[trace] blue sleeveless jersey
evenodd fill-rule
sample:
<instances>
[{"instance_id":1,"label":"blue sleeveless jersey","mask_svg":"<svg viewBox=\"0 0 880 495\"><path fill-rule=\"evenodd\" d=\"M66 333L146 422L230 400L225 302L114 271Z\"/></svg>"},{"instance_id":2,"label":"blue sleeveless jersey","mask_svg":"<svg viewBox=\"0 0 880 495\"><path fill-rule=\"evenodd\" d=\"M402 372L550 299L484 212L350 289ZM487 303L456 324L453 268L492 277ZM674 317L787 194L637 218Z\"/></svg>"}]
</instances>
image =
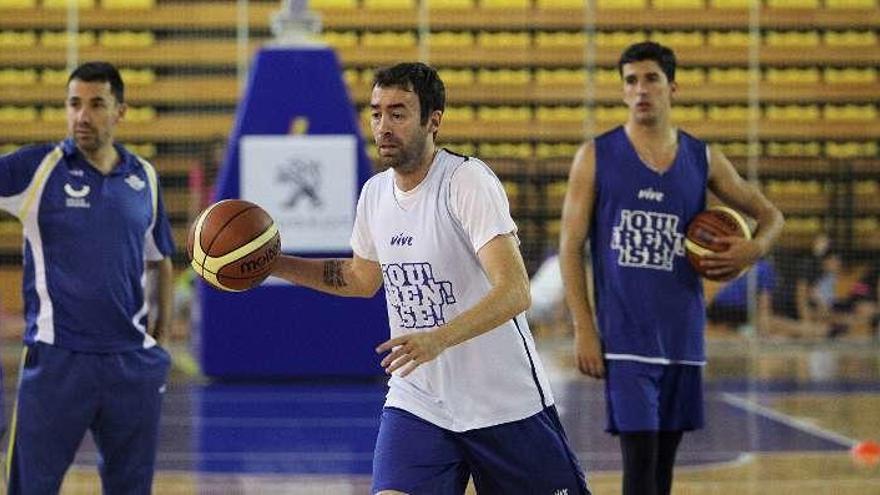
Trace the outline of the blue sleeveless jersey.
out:
<instances>
[{"instance_id":1,"label":"blue sleeveless jersey","mask_svg":"<svg viewBox=\"0 0 880 495\"><path fill-rule=\"evenodd\" d=\"M703 330L706 321L701 279L686 259L684 240L687 225L694 216L705 208L708 171L707 145L680 130L678 149L674 164L662 174L647 167L638 156L623 127L619 127L595 139L596 172L594 216L590 235L594 273L596 311L606 359L629 360L661 364L705 364Z\"/></svg>"}]
</instances>

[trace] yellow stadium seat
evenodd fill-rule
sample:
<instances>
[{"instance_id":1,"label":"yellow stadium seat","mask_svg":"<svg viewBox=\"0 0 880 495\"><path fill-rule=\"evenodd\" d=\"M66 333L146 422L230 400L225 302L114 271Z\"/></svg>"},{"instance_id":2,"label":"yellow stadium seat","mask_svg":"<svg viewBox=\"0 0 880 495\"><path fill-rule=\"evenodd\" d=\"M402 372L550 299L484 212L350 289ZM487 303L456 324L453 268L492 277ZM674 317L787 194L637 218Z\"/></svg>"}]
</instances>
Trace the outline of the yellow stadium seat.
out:
<instances>
[{"instance_id":1,"label":"yellow stadium seat","mask_svg":"<svg viewBox=\"0 0 880 495\"><path fill-rule=\"evenodd\" d=\"M537 122L550 122L573 123L582 123L588 118L588 110L583 107L555 106L542 106L537 108L536 113L536 118Z\"/></svg>"},{"instance_id":2,"label":"yellow stadium seat","mask_svg":"<svg viewBox=\"0 0 880 495\"><path fill-rule=\"evenodd\" d=\"M488 9L501 9L522 10L531 7L531 0L480 0L481 7Z\"/></svg>"},{"instance_id":3,"label":"yellow stadium seat","mask_svg":"<svg viewBox=\"0 0 880 495\"><path fill-rule=\"evenodd\" d=\"M480 32L477 37L477 45L486 48L501 48L519 49L531 47L531 35L526 32L516 32L505 31L501 32Z\"/></svg>"},{"instance_id":4,"label":"yellow stadium seat","mask_svg":"<svg viewBox=\"0 0 880 495\"><path fill-rule=\"evenodd\" d=\"M556 9L582 9L586 8L587 2L584 0L536 0L535 3L536 8L541 9L553 10Z\"/></svg>"},{"instance_id":5,"label":"yellow stadium seat","mask_svg":"<svg viewBox=\"0 0 880 495\"><path fill-rule=\"evenodd\" d=\"M154 70L148 68L144 69L120 69L120 73L127 86L142 85L146 85L153 84L156 80L156 74Z\"/></svg>"},{"instance_id":6,"label":"yellow stadium seat","mask_svg":"<svg viewBox=\"0 0 880 495\"><path fill-rule=\"evenodd\" d=\"M520 191L519 183L509 180L503 180L502 185L510 201L513 202L519 197Z\"/></svg>"},{"instance_id":7,"label":"yellow stadium seat","mask_svg":"<svg viewBox=\"0 0 880 495\"><path fill-rule=\"evenodd\" d=\"M756 0L709 0L709 7L717 9L748 9L752 1L758 1Z\"/></svg>"},{"instance_id":8,"label":"yellow stadium seat","mask_svg":"<svg viewBox=\"0 0 880 495\"><path fill-rule=\"evenodd\" d=\"M21 86L26 85L30 85L36 83L38 79L38 75L36 69L0 69L0 85L7 86L13 86L17 85Z\"/></svg>"},{"instance_id":9,"label":"yellow stadium seat","mask_svg":"<svg viewBox=\"0 0 880 495\"><path fill-rule=\"evenodd\" d=\"M345 83L349 88L353 87L357 87L361 82L361 73L359 69L348 68L343 71L343 79Z\"/></svg>"},{"instance_id":10,"label":"yellow stadium seat","mask_svg":"<svg viewBox=\"0 0 880 495\"><path fill-rule=\"evenodd\" d=\"M699 31L672 31L670 32L656 31L651 33L651 39L666 46L671 46L676 48L693 47L702 47L705 43L704 34Z\"/></svg>"},{"instance_id":11,"label":"yellow stadium seat","mask_svg":"<svg viewBox=\"0 0 880 495\"><path fill-rule=\"evenodd\" d=\"M718 143L718 147L726 156L733 157L745 157L750 156L750 149L754 155L760 155L762 148L761 143L755 142L756 143L740 142L731 142L727 143Z\"/></svg>"},{"instance_id":12,"label":"yellow stadium seat","mask_svg":"<svg viewBox=\"0 0 880 495\"><path fill-rule=\"evenodd\" d=\"M738 47L747 48L750 43L750 34L746 31L709 31L707 41L709 46L718 47Z\"/></svg>"},{"instance_id":13,"label":"yellow stadium seat","mask_svg":"<svg viewBox=\"0 0 880 495\"><path fill-rule=\"evenodd\" d=\"M843 142L827 141L825 144L825 152L828 157L833 158L873 157L876 157L878 152L878 146L876 141L864 142Z\"/></svg>"},{"instance_id":14,"label":"yellow stadium seat","mask_svg":"<svg viewBox=\"0 0 880 495\"><path fill-rule=\"evenodd\" d=\"M39 42L41 46L48 47L68 47L69 38L68 33L64 31L47 31L42 33L41 33ZM78 47L89 47L94 45L96 40L94 32L89 31L77 33L75 35Z\"/></svg>"},{"instance_id":15,"label":"yellow stadium seat","mask_svg":"<svg viewBox=\"0 0 880 495\"><path fill-rule=\"evenodd\" d=\"M475 156L477 153L477 145L470 143L457 143L451 144L441 143L440 145L450 150L454 153L458 153L459 155L470 156Z\"/></svg>"},{"instance_id":16,"label":"yellow stadium seat","mask_svg":"<svg viewBox=\"0 0 880 495\"><path fill-rule=\"evenodd\" d=\"M815 9L820 7L820 3L819 0L766 0L767 6L771 8L790 9Z\"/></svg>"},{"instance_id":17,"label":"yellow stadium seat","mask_svg":"<svg viewBox=\"0 0 880 495\"><path fill-rule=\"evenodd\" d=\"M818 68L812 67L807 68L788 68L784 69L778 68L768 68L764 74L764 78L767 82L779 84L814 84L819 83L821 79L821 75Z\"/></svg>"},{"instance_id":18,"label":"yellow stadium seat","mask_svg":"<svg viewBox=\"0 0 880 495\"><path fill-rule=\"evenodd\" d=\"M687 106L680 105L672 107L672 119L679 122L698 122L705 119L705 111L702 106Z\"/></svg>"},{"instance_id":19,"label":"yellow stadium seat","mask_svg":"<svg viewBox=\"0 0 880 495\"><path fill-rule=\"evenodd\" d=\"M36 45L37 38L35 31L4 31L0 31L0 48L21 48L32 47Z\"/></svg>"},{"instance_id":20,"label":"yellow stadium seat","mask_svg":"<svg viewBox=\"0 0 880 495\"><path fill-rule=\"evenodd\" d=\"M535 82L540 85L569 84L585 84L587 80L586 70L580 69L556 69L538 68L535 74Z\"/></svg>"},{"instance_id":21,"label":"yellow stadium seat","mask_svg":"<svg viewBox=\"0 0 880 495\"><path fill-rule=\"evenodd\" d=\"M150 9L155 7L155 0L101 0L101 6L106 9Z\"/></svg>"},{"instance_id":22,"label":"yellow stadium seat","mask_svg":"<svg viewBox=\"0 0 880 495\"><path fill-rule=\"evenodd\" d=\"M517 85L528 85L531 81L531 74L529 70L525 69L499 69L495 70L481 69L477 73L477 81L482 84L492 84L516 86Z\"/></svg>"},{"instance_id":23,"label":"yellow stadium seat","mask_svg":"<svg viewBox=\"0 0 880 495\"><path fill-rule=\"evenodd\" d=\"M784 157L817 157L821 155L822 147L820 143L813 141L808 142L772 142L768 143L765 149L765 153L769 156ZM802 191L800 184L796 184L798 190L795 194Z\"/></svg>"},{"instance_id":24,"label":"yellow stadium seat","mask_svg":"<svg viewBox=\"0 0 880 495\"><path fill-rule=\"evenodd\" d=\"M721 68L715 67L708 70L708 82L715 84L739 84L748 83L750 79L750 73L749 69L741 68Z\"/></svg>"},{"instance_id":25,"label":"yellow stadium seat","mask_svg":"<svg viewBox=\"0 0 880 495\"><path fill-rule=\"evenodd\" d=\"M873 31L864 31L849 30L841 32L831 31L825 32L823 38L825 44L829 46L858 47L864 47L869 48L876 47L878 41L877 34Z\"/></svg>"},{"instance_id":26,"label":"yellow stadium seat","mask_svg":"<svg viewBox=\"0 0 880 495\"><path fill-rule=\"evenodd\" d=\"M766 119L773 120L804 121L815 121L819 119L821 113L818 105L770 105L765 110Z\"/></svg>"},{"instance_id":27,"label":"yellow stadium seat","mask_svg":"<svg viewBox=\"0 0 880 495\"><path fill-rule=\"evenodd\" d=\"M825 7L831 9L877 9L877 4L876 0L825 0Z\"/></svg>"},{"instance_id":28,"label":"yellow stadium seat","mask_svg":"<svg viewBox=\"0 0 880 495\"><path fill-rule=\"evenodd\" d=\"M36 0L0 0L0 9L13 9L32 8L36 7Z\"/></svg>"},{"instance_id":29,"label":"yellow stadium seat","mask_svg":"<svg viewBox=\"0 0 880 495\"><path fill-rule=\"evenodd\" d=\"M152 107L129 107L125 117L128 122L134 122L141 123L154 121L157 117L156 109Z\"/></svg>"},{"instance_id":30,"label":"yellow stadium seat","mask_svg":"<svg viewBox=\"0 0 880 495\"><path fill-rule=\"evenodd\" d=\"M823 75L826 83L831 84L869 83L875 83L877 79L877 71L874 67L864 68L859 68L852 67L848 68L826 68Z\"/></svg>"},{"instance_id":31,"label":"yellow stadium seat","mask_svg":"<svg viewBox=\"0 0 880 495\"><path fill-rule=\"evenodd\" d=\"M448 122L459 123L466 123L473 122L476 117L476 113L472 107L468 106L447 106L443 114L443 122L450 123Z\"/></svg>"},{"instance_id":32,"label":"yellow stadium seat","mask_svg":"<svg viewBox=\"0 0 880 495\"><path fill-rule=\"evenodd\" d=\"M66 109L63 107L43 107L40 112L40 120L46 122L66 122Z\"/></svg>"},{"instance_id":33,"label":"yellow stadium seat","mask_svg":"<svg viewBox=\"0 0 880 495\"><path fill-rule=\"evenodd\" d=\"M105 31L100 33L98 41L100 46L110 48L140 48L152 46L155 42L155 35L149 31Z\"/></svg>"},{"instance_id":34,"label":"yellow stadium seat","mask_svg":"<svg viewBox=\"0 0 880 495\"><path fill-rule=\"evenodd\" d=\"M343 48L352 48L358 46L358 34L354 31L325 31L321 33L321 40L329 46L336 49Z\"/></svg>"},{"instance_id":35,"label":"yellow stadium seat","mask_svg":"<svg viewBox=\"0 0 880 495\"><path fill-rule=\"evenodd\" d=\"M611 121L616 122L625 122L628 118L628 108L619 106L608 107L606 106L600 106L595 109L596 121L605 122Z\"/></svg>"},{"instance_id":36,"label":"yellow stadium seat","mask_svg":"<svg viewBox=\"0 0 880 495\"><path fill-rule=\"evenodd\" d=\"M459 32L447 31L431 32L428 38L429 47L433 48L470 48L474 46L475 41L475 37L473 33L469 31Z\"/></svg>"},{"instance_id":37,"label":"yellow stadium seat","mask_svg":"<svg viewBox=\"0 0 880 495\"><path fill-rule=\"evenodd\" d=\"M40 81L42 84L54 86L61 86L65 85L69 76L67 71L63 69L43 69L40 75Z\"/></svg>"},{"instance_id":38,"label":"yellow stadium seat","mask_svg":"<svg viewBox=\"0 0 880 495\"><path fill-rule=\"evenodd\" d=\"M532 146L527 143L483 143L479 145L479 152L480 156L490 158L513 158L528 159L532 157L533 153Z\"/></svg>"},{"instance_id":39,"label":"yellow stadium seat","mask_svg":"<svg viewBox=\"0 0 880 495\"><path fill-rule=\"evenodd\" d=\"M818 32L814 31L803 32L795 31L769 31L764 38L764 42L767 46L799 48L816 47L820 45L820 36Z\"/></svg>"},{"instance_id":40,"label":"yellow stadium seat","mask_svg":"<svg viewBox=\"0 0 880 495\"><path fill-rule=\"evenodd\" d=\"M408 48L417 46L416 34L409 32L392 32L365 32L361 38L361 45L370 48Z\"/></svg>"},{"instance_id":41,"label":"yellow stadium seat","mask_svg":"<svg viewBox=\"0 0 880 495\"><path fill-rule=\"evenodd\" d=\"M477 120L484 122L528 122L532 120L532 108L525 106L502 106L498 107L480 106L477 111Z\"/></svg>"},{"instance_id":42,"label":"yellow stadium seat","mask_svg":"<svg viewBox=\"0 0 880 495\"><path fill-rule=\"evenodd\" d=\"M702 9L705 5L703 0L652 0L652 6L656 9Z\"/></svg>"},{"instance_id":43,"label":"yellow stadium seat","mask_svg":"<svg viewBox=\"0 0 880 495\"><path fill-rule=\"evenodd\" d=\"M537 159L551 159L555 158L570 159L574 156L581 145L580 143L538 143L535 150L535 154Z\"/></svg>"},{"instance_id":44,"label":"yellow stadium seat","mask_svg":"<svg viewBox=\"0 0 880 495\"><path fill-rule=\"evenodd\" d=\"M707 116L709 120L718 121L745 121L749 119L750 112L748 106L742 105L721 106L713 105L708 108Z\"/></svg>"},{"instance_id":45,"label":"yellow stadium seat","mask_svg":"<svg viewBox=\"0 0 880 495\"><path fill-rule=\"evenodd\" d=\"M358 3L357 0L309 0L309 7L315 10L320 11L330 9L354 9L358 7Z\"/></svg>"},{"instance_id":46,"label":"yellow stadium seat","mask_svg":"<svg viewBox=\"0 0 880 495\"><path fill-rule=\"evenodd\" d=\"M862 218L857 218L853 219L853 229L855 233L865 235L874 233L878 230L880 230L880 223L876 217L864 217Z\"/></svg>"},{"instance_id":47,"label":"yellow stadium seat","mask_svg":"<svg viewBox=\"0 0 880 495\"><path fill-rule=\"evenodd\" d=\"M475 0L427 0L429 9L443 10L444 9L469 9L475 7Z\"/></svg>"},{"instance_id":48,"label":"yellow stadium seat","mask_svg":"<svg viewBox=\"0 0 880 495\"><path fill-rule=\"evenodd\" d=\"M849 104L847 105L826 105L823 112L824 119L829 120L867 121L875 121L878 117L877 107L873 105L863 105Z\"/></svg>"},{"instance_id":49,"label":"yellow stadium seat","mask_svg":"<svg viewBox=\"0 0 880 495\"><path fill-rule=\"evenodd\" d=\"M148 143L136 144L126 143L126 148L138 155L146 159L150 159L156 156L157 152L157 146L153 143Z\"/></svg>"},{"instance_id":50,"label":"yellow stadium seat","mask_svg":"<svg viewBox=\"0 0 880 495\"><path fill-rule=\"evenodd\" d=\"M417 2L414 0L363 0L363 6L367 9L377 9L375 10L384 9L393 10L404 9L409 10L417 8Z\"/></svg>"},{"instance_id":51,"label":"yellow stadium seat","mask_svg":"<svg viewBox=\"0 0 880 495\"><path fill-rule=\"evenodd\" d=\"M606 69L597 69L594 74L595 82L600 85L609 84L621 84L622 82L621 76L619 71L617 68L611 69Z\"/></svg>"},{"instance_id":52,"label":"yellow stadium seat","mask_svg":"<svg viewBox=\"0 0 880 495\"><path fill-rule=\"evenodd\" d=\"M596 0L596 7L601 10L608 9L643 9L647 8L647 0Z\"/></svg>"},{"instance_id":53,"label":"yellow stadium seat","mask_svg":"<svg viewBox=\"0 0 880 495\"><path fill-rule=\"evenodd\" d=\"M476 77L473 70L469 69L439 69L438 72L442 80L448 85L470 85L475 83Z\"/></svg>"},{"instance_id":54,"label":"yellow stadium seat","mask_svg":"<svg viewBox=\"0 0 880 495\"><path fill-rule=\"evenodd\" d=\"M44 8L67 8L71 3L75 5L81 9L90 9L95 7L95 0L42 0L42 4Z\"/></svg>"},{"instance_id":55,"label":"yellow stadium seat","mask_svg":"<svg viewBox=\"0 0 880 495\"><path fill-rule=\"evenodd\" d=\"M614 31L610 32L600 32L596 33L596 45L600 48L622 48L638 42L645 41L647 38L645 31Z\"/></svg>"},{"instance_id":56,"label":"yellow stadium seat","mask_svg":"<svg viewBox=\"0 0 880 495\"><path fill-rule=\"evenodd\" d=\"M5 123L16 123L35 122L38 116L37 108L30 106L25 107L11 106L0 106L0 122Z\"/></svg>"},{"instance_id":57,"label":"yellow stadium seat","mask_svg":"<svg viewBox=\"0 0 880 495\"><path fill-rule=\"evenodd\" d=\"M553 31L539 31L535 36L535 46L539 48L583 48L587 42L587 38L585 34L581 32Z\"/></svg>"},{"instance_id":58,"label":"yellow stadium seat","mask_svg":"<svg viewBox=\"0 0 880 495\"><path fill-rule=\"evenodd\" d=\"M692 85L697 85L705 83L706 79L706 75L705 70L698 68L677 68L675 78L679 84Z\"/></svg>"}]
</instances>

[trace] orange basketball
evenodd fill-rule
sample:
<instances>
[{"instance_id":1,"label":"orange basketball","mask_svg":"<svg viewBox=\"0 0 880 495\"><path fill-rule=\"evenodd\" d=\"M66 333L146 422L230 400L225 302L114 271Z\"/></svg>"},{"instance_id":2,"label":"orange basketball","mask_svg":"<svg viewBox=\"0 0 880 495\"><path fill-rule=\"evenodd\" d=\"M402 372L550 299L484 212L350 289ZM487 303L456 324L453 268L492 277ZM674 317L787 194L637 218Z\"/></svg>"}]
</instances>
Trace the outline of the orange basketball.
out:
<instances>
[{"instance_id":1,"label":"orange basketball","mask_svg":"<svg viewBox=\"0 0 880 495\"><path fill-rule=\"evenodd\" d=\"M685 243L687 257L696 271L709 280L722 281L738 277L742 272L733 276L719 277L709 277L699 263L701 257L711 252L723 251L729 246L717 239L721 237L742 237L746 239L751 239L751 231L745 218L735 210L722 206L715 206L697 214L691 221L687 228Z\"/></svg>"},{"instance_id":2,"label":"orange basketball","mask_svg":"<svg viewBox=\"0 0 880 495\"><path fill-rule=\"evenodd\" d=\"M187 251L193 270L206 281L216 288L227 291L244 291L257 285L270 275L277 257L281 251L280 235L272 217L259 206L250 202L236 199L228 199L208 206L191 225L187 240Z\"/></svg>"}]
</instances>

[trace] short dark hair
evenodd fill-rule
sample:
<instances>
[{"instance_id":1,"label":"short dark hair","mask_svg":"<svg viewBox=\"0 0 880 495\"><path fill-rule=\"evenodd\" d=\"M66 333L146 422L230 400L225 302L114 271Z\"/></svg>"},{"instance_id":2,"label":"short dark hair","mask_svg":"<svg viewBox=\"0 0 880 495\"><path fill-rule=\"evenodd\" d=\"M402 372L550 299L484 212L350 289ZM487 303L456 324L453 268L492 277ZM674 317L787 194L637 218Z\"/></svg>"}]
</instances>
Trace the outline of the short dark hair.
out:
<instances>
[{"instance_id":1,"label":"short dark hair","mask_svg":"<svg viewBox=\"0 0 880 495\"><path fill-rule=\"evenodd\" d=\"M121 75L115 66L107 62L101 61L90 61L82 64L75 69L70 75L67 82L68 86L72 80L79 80L85 82L105 82L109 83L111 92L119 103L124 103L124 84Z\"/></svg>"},{"instance_id":2,"label":"short dark hair","mask_svg":"<svg viewBox=\"0 0 880 495\"><path fill-rule=\"evenodd\" d=\"M431 113L437 110L443 111L445 107L445 87L436 70L425 64L417 62L413 63L401 63L390 67L379 69L375 74L372 87L395 87L416 93L420 104L420 124L425 126Z\"/></svg>"},{"instance_id":3,"label":"short dark hair","mask_svg":"<svg viewBox=\"0 0 880 495\"><path fill-rule=\"evenodd\" d=\"M676 62L676 58L672 49L652 41L644 41L629 46L622 54L618 62L618 69L621 76L623 75L622 69L624 64L648 60L654 60L665 74L669 82L675 82Z\"/></svg>"}]
</instances>

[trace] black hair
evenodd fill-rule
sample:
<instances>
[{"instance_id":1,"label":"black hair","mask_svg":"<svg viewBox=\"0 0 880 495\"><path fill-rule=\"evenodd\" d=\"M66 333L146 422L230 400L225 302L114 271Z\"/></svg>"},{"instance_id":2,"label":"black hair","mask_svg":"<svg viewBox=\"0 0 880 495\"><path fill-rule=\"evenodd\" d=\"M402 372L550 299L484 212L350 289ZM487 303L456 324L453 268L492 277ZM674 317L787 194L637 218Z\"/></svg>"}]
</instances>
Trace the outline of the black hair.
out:
<instances>
[{"instance_id":1,"label":"black hair","mask_svg":"<svg viewBox=\"0 0 880 495\"><path fill-rule=\"evenodd\" d=\"M124 84L121 75L115 66L107 62L99 61L86 62L77 67L69 76L67 83L69 85L71 81L76 80L87 82L105 82L109 83L111 92L119 104L124 103Z\"/></svg>"},{"instance_id":2,"label":"black hair","mask_svg":"<svg viewBox=\"0 0 880 495\"><path fill-rule=\"evenodd\" d=\"M669 82L675 82L676 58L672 49L652 41L645 41L631 45L622 53L618 63L618 69L621 76L623 75L623 65L634 62L649 60L655 61L660 67L666 76Z\"/></svg>"},{"instance_id":3,"label":"black hair","mask_svg":"<svg viewBox=\"0 0 880 495\"><path fill-rule=\"evenodd\" d=\"M420 105L420 124L425 126L430 115L437 110L443 111L445 107L445 87L436 70L425 64L416 62L414 63L401 63L390 67L379 69L373 79L373 87L395 87L409 91L413 91L418 97Z\"/></svg>"}]
</instances>

